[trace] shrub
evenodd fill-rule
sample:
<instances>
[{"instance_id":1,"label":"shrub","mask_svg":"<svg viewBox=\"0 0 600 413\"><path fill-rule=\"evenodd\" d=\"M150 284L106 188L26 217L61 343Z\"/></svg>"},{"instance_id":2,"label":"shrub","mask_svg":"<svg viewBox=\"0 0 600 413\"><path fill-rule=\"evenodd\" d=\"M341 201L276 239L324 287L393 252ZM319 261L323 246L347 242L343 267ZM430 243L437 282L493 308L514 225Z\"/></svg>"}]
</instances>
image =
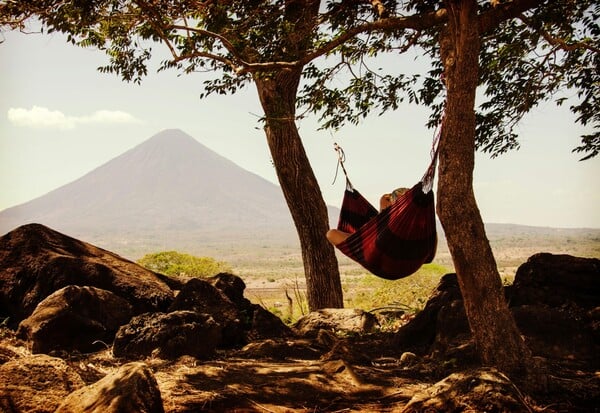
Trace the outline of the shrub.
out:
<instances>
[{"instance_id":1,"label":"shrub","mask_svg":"<svg viewBox=\"0 0 600 413\"><path fill-rule=\"evenodd\" d=\"M137 261L138 264L152 271L168 275L179 276L208 277L223 272L231 272L231 268L227 263L219 261L209 257L199 257L175 251L167 251L148 254Z\"/></svg>"}]
</instances>

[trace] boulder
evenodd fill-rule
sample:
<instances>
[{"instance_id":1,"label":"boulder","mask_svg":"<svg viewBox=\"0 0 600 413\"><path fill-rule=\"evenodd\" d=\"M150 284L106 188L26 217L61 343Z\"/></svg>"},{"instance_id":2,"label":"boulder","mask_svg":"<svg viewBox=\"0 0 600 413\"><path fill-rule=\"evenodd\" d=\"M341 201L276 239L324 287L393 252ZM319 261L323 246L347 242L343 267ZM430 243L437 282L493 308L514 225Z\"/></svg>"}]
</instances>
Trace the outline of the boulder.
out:
<instances>
[{"instance_id":1,"label":"boulder","mask_svg":"<svg viewBox=\"0 0 600 413\"><path fill-rule=\"evenodd\" d=\"M517 270L513 284L508 295L511 307L526 304L543 304L553 307L558 307L571 303L588 310L600 307L600 260L595 258L584 258L565 255L555 255L547 253L541 253L532 256L523 264Z\"/></svg>"},{"instance_id":2,"label":"boulder","mask_svg":"<svg viewBox=\"0 0 600 413\"><path fill-rule=\"evenodd\" d=\"M55 413L121 413L125 412L148 413L164 413L164 409L159 388L151 370L143 363L135 362L123 365L116 372L112 373L95 383L77 390L66 397Z\"/></svg>"},{"instance_id":3,"label":"boulder","mask_svg":"<svg viewBox=\"0 0 600 413\"><path fill-rule=\"evenodd\" d=\"M71 285L58 290L47 297L37 306L32 315L21 322L17 331L17 337L31 341L31 352L36 353L48 353L53 350L77 350L81 352L93 352L101 349L113 341L116 332L120 326L126 324L132 317L132 307L126 300L109 291L91 287L83 287Z\"/></svg>"},{"instance_id":4,"label":"boulder","mask_svg":"<svg viewBox=\"0 0 600 413\"><path fill-rule=\"evenodd\" d=\"M314 311L300 318L293 326L301 335L309 337L316 337L320 330L326 330L343 333L349 333L364 334L372 332L377 325L377 320L376 316L363 310L357 309L345 309L330 308Z\"/></svg>"},{"instance_id":5,"label":"boulder","mask_svg":"<svg viewBox=\"0 0 600 413\"><path fill-rule=\"evenodd\" d=\"M456 274L445 274L428 300L423 310L416 314L416 316L405 325L399 329L394 340L398 347L421 354L429 352L437 337L440 341L436 351L445 352L444 344L453 341L454 336L464 333L463 327L467 322L459 286ZM447 329L443 319L453 319ZM450 327L457 327L458 331L452 332ZM440 323L440 312L443 316ZM460 321L460 316L465 317Z\"/></svg>"},{"instance_id":6,"label":"boulder","mask_svg":"<svg viewBox=\"0 0 600 413\"><path fill-rule=\"evenodd\" d=\"M246 286L243 280L239 277L235 275L227 273L220 273L212 277L206 279L209 283L222 292L233 303L239 308L244 308L249 305L249 301L244 296L244 291Z\"/></svg>"},{"instance_id":7,"label":"boulder","mask_svg":"<svg viewBox=\"0 0 600 413\"><path fill-rule=\"evenodd\" d=\"M212 277L207 278L206 281L222 292L235 306L238 314L238 319L242 322L242 327L245 331L245 342L249 341L276 338L284 338L293 336L292 330L278 317L259 305L251 303L248 299L244 297L245 283L241 278L235 275L227 273L220 273Z\"/></svg>"},{"instance_id":8,"label":"boulder","mask_svg":"<svg viewBox=\"0 0 600 413\"><path fill-rule=\"evenodd\" d=\"M295 336L292 329L285 324L280 318L262 307L260 305L252 304L248 311L252 318L251 320L251 324L247 327L246 336L247 341L261 340L266 339L286 338Z\"/></svg>"},{"instance_id":9,"label":"boulder","mask_svg":"<svg viewBox=\"0 0 600 413\"><path fill-rule=\"evenodd\" d=\"M130 261L110 252L70 237L39 224L29 224L20 227L0 237L0 318L9 317L9 324L15 328L20 321L32 314L36 306L45 298L54 292L69 285L90 286L110 291L128 301L132 306L135 314L152 311L163 311L172 303L174 296L172 290L154 273Z\"/></svg>"},{"instance_id":10,"label":"boulder","mask_svg":"<svg viewBox=\"0 0 600 413\"><path fill-rule=\"evenodd\" d=\"M402 411L402 413L439 412L468 412L527 413L531 412L531 408L525 403L519 390L506 376L494 369L481 369L470 373L455 373L426 389L415 394Z\"/></svg>"},{"instance_id":11,"label":"boulder","mask_svg":"<svg viewBox=\"0 0 600 413\"><path fill-rule=\"evenodd\" d=\"M209 315L190 311L176 311L167 314L163 313L147 313L134 317L128 324L121 327L117 333L113 345L113 354L117 357L122 357L130 359L135 359L153 355L167 359L175 359L184 355L188 355L203 359L210 358L221 340L222 327Z\"/></svg>"},{"instance_id":12,"label":"boulder","mask_svg":"<svg viewBox=\"0 0 600 413\"><path fill-rule=\"evenodd\" d=\"M430 348L431 353L435 356L441 358L452 358L454 349L459 348L462 354L459 357L466 362L477 358L472 350L474 350L473 346L466 346L463 344L471 342L471 333L464 306L463 300L452 300L439 309L436 320L436 333ZM464 351L469 349L469 353Z\"/></svg>"},{"instance_id":13,"label":"boulder","mask_svg":"<svg viewBox=\"0 0 600 413\"><path fill-rule=\"evenodd\" d=\"M536 305L523 305L511 308L514 317L518 327L526 339L528 346L535 351L536 355L548 358L563 358L576 359L589 362L591 366L599 366L598 355L600 348L594 341L593 331L585 321L585 316L576 313L570 308L558 308L540 304Z\"/></svg>"},{"instance_id":14,"label":"boulder","mask_svg":"<svg viewBox=\"0 0 600 413\"><path fill-rule=\"evenodd\" d=\"M600 350L600 296L600 260L574 257L564 255L536 254L518 269L513 285L505 288L508 304L518 326L525 337L534 355L555 358L579 358L599 365L597 355ZM453 352L460 351L460 360L470 360L476 356L471 341L471 336L457 279L456 274L446 274L420 313L406 325L400 328L395 339L396 345L403 349L423 353L431 353L444 358L453 357Z\"/></svg>"},{"instance_id":15,"label":"boulder","mask_svg":"<svg viewBox=\"0 0 600 413\"><path fill-rule=\"evenodd\" d=\"M248 318L252 315L244 314L240 314L240 312L233 302L220 290L204 279L195 278L188 281L183 287L168 310L169 312L178 311L190 311L207 314L213 317L216 322L222 326L222 340L220 344L221 347L230 347L245 343L244 333L245 327L241 317Z\"/></svg>"},{"instance_id":16,"label":"boulder","mask_svg":"<svg viewBox=\"0 0 600 413\"><path fill-rule=\"evenodd\" d=\"M0 412L24 412L49 413L54 412L67 395L85 385L80 376L61 359L39 354L8 361L0 366Z\"/></svg>"},{"instance_id":17,"label":"boulder","mask_svg":"<svg viewBox=\"0 0 600 413\"><path fill-rule=\"evenodd\" d=\"M525 336L530 347L534 350L534 354L552 358L576 358L589 361L596 367L600 366L600 359L596 356L600 350L600 278L600 260L595 258L584 258L561 254L538 253L534 255L518 268L513 285L507 288L507 298L518 326Z\"/></svg>"}]
</instances>

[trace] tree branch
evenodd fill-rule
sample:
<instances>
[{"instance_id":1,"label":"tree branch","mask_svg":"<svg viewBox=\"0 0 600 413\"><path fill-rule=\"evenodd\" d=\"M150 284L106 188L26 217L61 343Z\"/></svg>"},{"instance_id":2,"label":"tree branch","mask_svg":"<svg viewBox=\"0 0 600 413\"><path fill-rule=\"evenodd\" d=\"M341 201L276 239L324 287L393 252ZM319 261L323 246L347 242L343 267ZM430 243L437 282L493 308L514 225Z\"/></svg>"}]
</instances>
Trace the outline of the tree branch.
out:
<instances>
[{"instance_id":1,"label":"tree branch","mask_svg":"<svg viewBox=\"0 0 600 413\"><path fill-rule=\"evenodd\" d=\"M280 69L291 69L298 66L302 66L321 56L325 55L355 36L362 33L369 33L377 31L405 29L412 29L418 31L434 27L445 22L447 18L447 14L445 9L441 9L435 12L431 12L424 15L400 16L391 17L363 24L350 29L322 46L308 53L302 58L296 61L286 62L250 63L242 61L241 65L235 72L239 74L250 72Z\"/></svg>"},{"instance_id":2,"label":"tree branch","mask_svg":"<svg viewBox=\"0 0 600 413\"><path fill-rule=\"evenodd\" d=\"M481 14L479 18L479 29L480 33L484 33L493 29L498 26L503 22L509 19L517 17L526 11L540 5L545 0L513 0L508 2L500 4L496 4L493 8Z\"/></svg>"},{"instance_id":3,"label":"tree branch","mask_svg":"<svg viewBox=\"0 0 600 413\"><path fill-rule=\"evenodd\" d=\"M377 31L405 29L422 30L436 26L445 22L447 18L447 14L445 8L440 10L422 15L391 17L364 24L350 29L331 41L320 47L314 50L298 62L300 64L305 64L320 56L327 54L353 37L362 33L369 33Z\"/></svg>"},{"instance_id":4,"label":"tree branch","mask_svg":"<svg viewBox=\"0 0 600 413\"><path fill-rule=\"evenodd\" d=\"M181 55L178 55L173 59L173 63L177 63L191 58L197 58L197 57L210 59L211 60L217 61L226 65L233 69L237 74L240 70L240 66L237 65L231 60L222 56L206 52L203 52L196 50L192 53L185 54Z\"/></svg>"},{"instance_id":5,"label":"tree branch","mask_svg":"<svg viewBox=\"0 0 600 413\"><path fill-rule=\"evenodd\" d=\"M293 61L266 62L262 63L258 62L252 63L245 60L238 52L232 43L224 36L204 29L178 24L170 24L161 28L161 32L172 30L181 30L215 38L220 41L223 46L235 59L231 59L210 53L197 51L193 53L184 55L177 54L165 35L159 37L166 43L174 57L174 62L178 62L191 57L201 57L216 60L233 68L237 75L242 75L248 73L281 69L292 69L306 64L313 60L330 52L350 39L361 33L369 33L377 31L407 29L412 29L418 31L433 27L445 22L447 17L446 10L442 9L435 12L431 12L424 15L400 16L388 17L372 22L365 23L350 29L329 42L307 54L303 58ZM370 0L370 2L380 15L386 12L380 0ZM143 0L138 1L143 5Z\"/></svg>"},{"instance_id":6,"label":"tree branch","mask_svg":"<svg viewBox=\"0 0 600 413\"><path fill-rule=\"evenodd\" d=\"M6 25L12 30L17 29L23 33L25 29L25 22L29 19L35 16L46 16L52 13L43 6L26 4L24 8L22 2L17 0L6 0L0 3L0 26ZM64 0L56 3L53 7L55 9L62 7L68 1ZM16 6L20 16L18 17L12 13L14 13L10 6ZM9 15L12 19L7 19Z\"/></svg>"},{"instance_id":7,"label":"tree branch","mask_svg":"<svg viewBox=\"0 0 600 413\"><path fill-rule=\"evenodd\" d=\"M541 34L544 39L551 45L559 48L566 51L571 51L575 50L579 48L583 48L598 54L600 54L600 49L596 47L585 42L579 42L569 43L562 39L553 36L545 30L541 29L535 29L528 18L521 13L518 17L524 24L532 28Z\"/></svg>"},{"instance_id":8,"label":"tree branch","mask_svg":"<svg viewBox=\"0 0 600 413\"><path fill-rule=\"evenodd\" d=\"M225 36L203 29L190 27L186 25L176 24L168 25L165 29L183 30L211 37L219 40L225 49L234 56L234 60L204 52L196 52L186 57L204 57L216 60L233 68L238 75L254 72L281 69L290 69L304 65L317 58L329 53L352 38L363 33L369 33L378 31L412 29L418 32L445 23L448 17L446 9L441 9L422 15L385 17L373 22L368 22L352 28L325 44L313 50L300 59L293 61L288 61L257 63L251 63L242 58L231 42ZM541 4L545 0L514 0L506 3L497 4L491 9L481 14L479 18L480 31L484 32L492 29L508 19L518 17L524 12ZM379 16L386 12L380 0L369 0ZM576 45L598 52L596 48L584 43ZM560 40L544 36L549 43L556 45ZM185 56L178 56L175 61L185 60ZM562 47L576 47L563 42Z\"/></svg>"},{"instance_id":9,"label":"tree branch","mask_svg":"<svg viewBox=\"0 0 600 413\"><path fill-rule=\"evenodd\" d=\"M150 24L154 29L158 35L165 44L171 53L176 62L179 56L176 50L171 41L166 34L163 25L160 20L160 16L157 16L153 9L150 7L148 5L145 1L139 0L138 4L141 10L148 15ZM156 20L160 23L156 23L155 19Z\"/></svg>"},{"instance_id":10,"label":"tree branch","mask_svg":"<svg viewBox=\"0 0 600 413\"><path fill-rule=\"evenodd\" d=\"M180 61L190 57L202 57L212 59L220 62L229 66L234 70L236 74L241 75L252 72L278 69L293 68L299 65L300 61L284 62L250 63L245 60L242 56L238 54L233 45L228 39L221 35L204 29L190 27L183 25L173 24L166 27L169 29L183 30L211 37L217 39L222 43L226 50L232 54L235 59L231 59L211 53L196 51L191 54L182 55L177 57L174 62Z\"/></svg>"},{"instance_id":11,"label":"tree branch","mask_svg":"<svg viewBox=\"0 0 600 413\"><path fill-rule=\"evenodd\" d=\"M242 60L232 43L226 38L220 34L203 29L191 27L186 25L172 24L165 27L168 29L183 30L189 32L193 32L197 34L203 35L214 38L220 41L228 52L229 52L237 59Z\"/></svg>"}]
</instances>

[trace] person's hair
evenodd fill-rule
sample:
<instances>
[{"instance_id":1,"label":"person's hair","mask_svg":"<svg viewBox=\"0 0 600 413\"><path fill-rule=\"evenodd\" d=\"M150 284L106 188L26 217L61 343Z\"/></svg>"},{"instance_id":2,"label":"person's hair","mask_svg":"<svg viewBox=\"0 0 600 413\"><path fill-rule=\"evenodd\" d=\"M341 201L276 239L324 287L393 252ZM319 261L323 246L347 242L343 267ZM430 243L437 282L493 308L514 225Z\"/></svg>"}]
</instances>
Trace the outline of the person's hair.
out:
<instances>
[{"instance_id":1,"label":"person's hair","mask_svg":"<svg viewBox=\"0 0 600 413\"><path fill-rule=\"evenodd\" d=\"M401 196L409 190L409 188L405 188L401 187L394 190L391 194L391 202L394 202Z\"/></svg>"}]
</instances>

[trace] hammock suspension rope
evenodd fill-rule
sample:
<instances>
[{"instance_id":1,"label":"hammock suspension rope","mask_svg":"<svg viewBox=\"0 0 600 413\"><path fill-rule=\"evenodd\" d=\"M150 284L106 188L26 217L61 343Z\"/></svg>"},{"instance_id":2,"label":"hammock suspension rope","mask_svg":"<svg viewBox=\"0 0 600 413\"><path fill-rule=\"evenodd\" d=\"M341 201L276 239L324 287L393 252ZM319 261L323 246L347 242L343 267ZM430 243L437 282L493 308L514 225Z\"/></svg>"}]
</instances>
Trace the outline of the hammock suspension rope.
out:
<instances>
[{"instance_id":1,"label":"hammock suspension rope","mask_svg":"<svg viewBox=\"0 0 600 413\"><path fill-rule=\"evenodd\" d=\"M392 205L379 213L352 185L345 167L346 156L343 150L336 142L334 148L338 156L335 180L341 167L346 179L346 185L337 230L351 234L336 247L343 253L377 276L392 280L403 278L414 273L424 264L433 261L437 247L437 239L433 185L438 155L438 149L441 132L441 127L435 132L431 152L431 161L421 180L396 200Z\"/></svg>"}]
</instances>

